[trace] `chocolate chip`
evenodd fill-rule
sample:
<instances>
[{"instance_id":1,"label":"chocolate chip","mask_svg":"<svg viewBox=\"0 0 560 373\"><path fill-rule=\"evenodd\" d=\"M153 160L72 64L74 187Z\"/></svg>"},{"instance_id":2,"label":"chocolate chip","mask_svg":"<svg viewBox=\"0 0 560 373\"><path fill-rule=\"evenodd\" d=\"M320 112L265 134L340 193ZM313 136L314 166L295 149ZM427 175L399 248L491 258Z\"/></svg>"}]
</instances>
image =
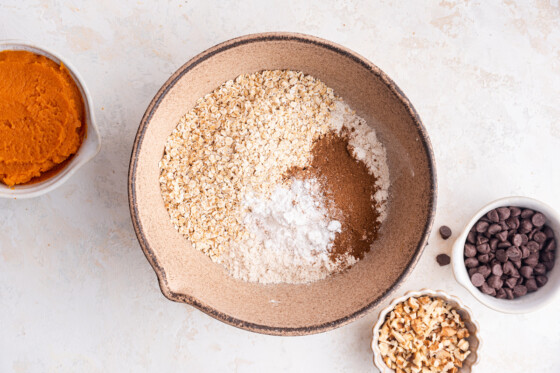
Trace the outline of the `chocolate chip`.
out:
<instances>
[{"instance_id":1,"label":"chocolate chip","mask_svg":"<svg viewBox=\"0 0 560 373\"><path fill-rule=\"evenodd\" d=\"M527 245L527 244L529 240L528 236L525 234L521 234L522 241L521 245Z\"/></svg>"},{"instance_id":2,"label":"chocolate chip","mask_svg":"<svg viewBox=\"0 0 560 373\"><path fill-rule=\"evenodd\" d=\"M506 223L510 229L516 229L519 227L520 223L518 218L512 216L506 220Z\"/></svg>"},{"instance_id":3,"label":"chocolate chip","mask_svg":"<svg viewBox=\"0 0 560 373\"><path fill-rule=\"evenodd\" d=\"M496 238L492 238L489 243L491 250L494 251L498 248L497 247L499 240Z\"/></svg>"},{"instance_id":4,"label":"chocolate chip","mask_svg":"<svg viewBox=\"0 0 560 373\"><path fill-rule=\"evenodd\" d=\"M532 224L537 227L542 227L546 222L546 220L545 216L541 213L536 213L532 216L531 220Z\"/></svg>"},{"instance_id":5,"label":"chocolate chip","mask_svg":"<svg viewBox=\"0 0 560 373\"><path fill-rule=\"evenodd\" d=\"M523 246L521 247L522 255L522 259L524 259L528 258L531 253L531 251L526 247L528 246Z\"/></svg>"},{"instance_id":6,"label":"chocolate chip","mask_svg":"<svg viewBox=\"0 0 560 373\"><path fill-rule=\"evenodd\" d=\"M529 293L538 290L538 288L536 280L533 278L531 278L526 281L525 285Z\"/></svg>"},{"instance_id":7,"label":"chocolate chip","mask_svg":"<svg viewBox=\"0 0 560 373\"><path fill-rule=\"evenodd\" d=\"M491 274L491 270L489 266L487 265L481 265L481 266L477 268L477 272L481 274L484 278L486 278Z\"/></svg>"},{"instance_id":8,"label":"chocolate chip","mask_svg":"<svg viewBox=\"0 0 560 373\"><path fill-rule=\"evenodd\" d=\"M509 207L511 216L516 217L520 215L521 213L521 209L517 207Z\"/></svg>"},{"instance_id":9,"label":"chocolate chip","mask_svg":"<svg viewBox=\"0 0 560 373\"><path fill-rule=\"evenodd\" d=\"M513 290L508 288L503 289L505 290L506 294L506 298L510 300L514 299Z\"/></svg>"},{"instance_id":10,"label":"chocolate chip","mask_svg":"<svg viewBox=\"0 0 560 373\"><path fill-rule=\"evenodd\" d=\"M513 289L517 284L517 279L518 278L510 277L505 280L505 285Z\"/></svg>"},{"instance_id":11,"label":"chocolate chip","mask_svg":"<svg viewBox=\"0 0 560 373\"><path fill-rule=\"evenodd\" d=\"M489 244L488 243L484 243L477 246L476 247L477 251L482 254L487 254L489 253L491 249Z\"/></svg>"},{"instance_id":12,"label":"chocolate chip","mask_svg":"<svg viewBox=\"0 0 560 373\"><path fill-rule=\"evenodd\" d=\"M500 263L496 263L492 265L492 273L497 276L502 276L503 272L502 265L498 264Z\"/></svg>"},{"instance_id":13,"label":"chocolate chip","mask_svg":"<svg viewBox=\"0 0 560 373\"><path fill-rule=\"evenodd\" d=\"M536 279L537 286L540 287L544 286L548 281L548 277L544 275L539 275L541 276L537 276Z\"/></svg>"},{"instance_id":14,"label":"chocolate chip","mask_svg":"<svg viewBox=\"0 0 560 373\"><path fill-rule=\"evenodd\" d=\"M486 216L491 221L496 223L499 222L500 218L498 213L496 209L489 211Z\"/></svg>"},{"instance_id":15,"label":"chocolate chip","mask_svg":"<svg viewBox=\"0 0 560 373\"><path fill-rule=\"evenodd\" d=\"M479 263L477 259L473 257L468 257L470 258L465 259L465 265L468 269L469 268L477 267Z\"/></svg>"},{"instance_id":16,"label":"chocolate chip","mask_svg":"<svg viewBox=\"0 0 560 373\"><path fill-rule=\"evenodd\" d=\"M527 279L532 277L533 273L533 268L530 266L524 265L526 266L522 266L519 271L522 276Z\"/></svg>"},{"instance_id":17,"label":"chocolate chip","mask_svg":"<svg viewBox=\"0 0 560 373\"><path fill-rule=\"evenodd\" d=\"M489 277L487 281L489 285L495 289L498 289L502 288L503 285L503 281L499 276L493 275Z\"/></svg>"},{"instance_id":18,"label":"chocolate chip","mask_svg":"<svg viewBox=\"0 0 560 373\"><path fill-rule=\"evenodd\" d=\"M522 256L522 253L520 249L514 246L512 246L508 248L506 252L509 259L515 262L516 261L520 260Z\"/></svg>"},{"instance_id":19,"label":"chocolate chip","mask_svg":"<svg viewBox=\"0 0 560 373\"><path fill-rule=\"evenodd\" d=\"M533 253L538 251L540 247L540 246L537 242L533 241L529 241L526 246L529 250L529 251Z\"/></svg>"},{"instance_id":20,"label":"chocolate chip","mask_svg":"<svg viewBox=\"0 0 560 373\"><path fill-rule=\"evenodd\" d=\"M475 244L476 236L476 232L474 231L470 231L467 236L467 241L472 244Z\"/></svg>"},{"instance_id":21,"label":"chocolate chip","mask_svg":"<svg viewBox=\"0 0 560 373\"><path fill-rule=\"evenodd\" d=\"M468 272L470 278L474 273L477 273L478 269L479 268L469 268L467 272Z\"/></svg>"},{"instance_id":22,"label":"chocolate chip","mask_svg":"<svg viewBox=\"0 0 560 373\"><path fill-rule=\"evenodd\" d=\"M555 256L553 251L543 251L542 253L541 251L540 257L541 261L546 263L547 262L553 262L555 257Z\"/></svg>"},{"instance_id":23,"label":"chocolate chip","mask_svg":"<svg viewBox=\"0 0 560 373\"><path fill-rule=\"evenodd\" d=\"M540 231L538 231L533 235L532 240L540 244L541 243L545 242L547 238L545 233Z\"/></svg>"},{"instance_id":24,"label":"chocolate chip","mask_svg":"<svg viewBox=\"0 0 560 373\"><path fill-rule=\"evenodd\" d=\"M506 249L510 247L511 246L512 246L510 242L506 240L506 241L498 243L497 247L500 249L506 248Z\"/></svg>"},{"instance_id":25,"label":"chocolate chip","mask_svg":"<svg viewBox=\"0 0 560 373\"><path fill-rule=\"evenodd\" d=\"M447 226L446 225L442 225L439 230L439 232L441 236L444 240L447 240L450 236L451 238L452 233L451 229Z\"/></svg>"},{"instance_id":26,"label":"chocolate chip","mask_svg":"<svg viewBox=\"0 0 560 373\"><path fill-rule=\"evenodd\" d=\"M522 219L530 218L530 217L534 215L535 212L533 210L529 209L524 209L523 211L522 209L521 215L520 215Z\"/></svg>"},{"instance_id":27,"label":"chocolate chip","mask_svg":"<svg viewBox=\"0 0 560 373\"><path fill-rule=\"evenodd\" d=\"M506 251L502 249L500 249L496 251L496 258L501 262L505 263L508 259L508 255Z\"/></svg>"},{"instance_id":28,"label":"chocolate chip","mask_svg":"<svg viewBox=\"0 0 560 373\"><path fill-rule=\"evenodd\" d=\"M552 229L550 227L546 226L543 229L543 231L546 235L548 239L553 238L554 238L554 233Z\"/></svg>"},{"instance_id":29,"label":"chocolate chip","mask_svg":"<svg viewBox=\"0 0 560 373\"><path fill-rule=\"evenodd\" d=\"M507 275L511 275L514 269L514 266L512 262L506 261L502 266L504 274Z\"/></svg>"},{"instance_id":30,"label":"chocolate chip","mask_svg":"<svg viewBox=\"0 0 560 373\"><path fill-rule=\"evenodd\" d=\"M489 255L490 254L479 254L477 257L478 261L481 263L488 263L491 259Z\"/></svg>"},{"instance_id":31,"label":"chocolate chip","mask_svg":"<svg viewBox=\"0 0 560 373\"><path fill-rule=\"evenodd\" d=\"M534 235L538 230L538 228L533 228L529 234L526 236L528 236L528 240L532 240Z\"/></svg>"},{"instance_id":32,"label":"chocolate chip","mask_svg":"<svg viewBox=\"0 0 560 373\"><path fill-rule=\"evenodd\" d=\"M534 267L538 264L539 260L539 256L538 253L532 253L534 254L530 254L525 260L524 258L524 264L528 265L526 266Z\"/></svg>"},{"instance_id":33,"label":"chocolate chip","mask_svg":"<svg viewBox=\"0 0 560 373\"><path fill-rule=\"evenodd\" d=\"M539 263L535 265L533 269L533 273L536 275L544 275L546 272L546 268L543 263Z\"/></svg>"},{"instance_id":34,"label":"chocolate chip","mask_svg":"<svg viewBox=\"0 0 560 373\"><path fill-rule=\"evenodd\" d=\"M501 208L497 208L496 210L499 216L499 220L503 221L510 217L511 213L509 208L505 207L499 207Z\"/></svg>"},{"instance_id":35,"label":"chocolate chip","mask_svg":"<svg viewBox=\"0 0 560 373\"><path fill-rule=\"evenodd\" d=\"M488 228L487 232L488 234L493 235L503 230L499 224L491 224Z\"/></svg>"},{"instance_id":36,"label":"chocolate chip","mask_svg":"<svg viewBox=\"0 0 560 373\"><path fill-rule=\"evenodd\" d=\"M533 225L529 219L524 219L520 222L519 231L521 233L528 233L533 229Z\"/></svg>"},{"instance_id":37,"label":"chocolate chip","mask_svg":"<svg viewBox=\"0 0 560 373\"><path fill-rule=\"evenodd\" d=\"M467 257L473 257L477 255L477 251L476 247L472 244L466 243L464 249L464 255Z\"/></svg>"},{"instance_id":38,"label":"chocolate chip","mask_svg":"<svg viewBox=\"0 0 560 373\"><path fill-rule=\"evenodd\" d=\"M471 276L471 280L472 284L476 287L480 287L485 281L485 279L483 275L479 273L476 273Z\"/></svg>"},{"instance_id":39,"label":"chocolate chip","mask_svg":"<svg viewBox=\"0 0 560 373\"><path fill-rule=\"evenodd\" d=\"M476 245L480 245L481 244L486 243L490 240L488 238L482 235L478 235L476 239Z\"/></svg>"},{"instance_id":40,"label":"chocolate chip","mask_svg":"<svg viewBox=\"0 0 560 373\"><path fill-rule=\"evenodd\" d=\"M500 289L496 291L496 298L501 299L506 299L507 296L506 293L505 289L501 288Z\"/></svg>"},{"instance_id":41,"label":"chocolate chip","mask_svg":"<svg viewBox=\"0 0 560 373\"><path fill-rule=\"evenodd\" d=\"M548 270L546 271L551 271L554 266L554 262L550 261L552 262L546 262L542 263L544 264L546 269Z\"/></svg>"},{"instance_id":42,"label":"chocolate chip","mask_svg":"<svg viewBox=\"0 0 560 373\"><path fill-rule=\"evenodd\" d=\"M438 256L437 254L436 260L440 266L444 266L450 264L450 257L446 254L439 254Z\"/></svg>"},{"instance_id":43,"label":"chocolate chip","mask_svg":"<svg viewBox=\"0 0 560 373\"><path fill-rule=\"evenodd\" d=\"M556 250L556 243L555 239L551 239L546 245L544 248L545 251L552 251Z\"/></svg>"},{"instance_id":44,"label":"chocolate chip","mask_svg":"<svg viewBox=\"0 0 560 373\"><path fill-rule=\"evenodd\" d=\"M514 297L519 297L527 294L527 288L523 285L518 285L514 287L513 291Z\"/></svg>"},{"instance_id":45,"label":"chocolate chip","mask_svg":"<svg viewBox=\"0 0 560 373\"><path fill-rule=\"evenodd\" d=\"M486 232L489 226L489 223L485 221L479 221L476 225L476 230L478 233L482 233Z\"/></svg>"},{"instance_id":46,"label":"chocolate chip","mask_svg":"<svg viewBox=\"0 0 560 373\"><path fill-rule=\"evenodd\" d=\"M518 247L521 246L523 240L521 234L516 234L513 236L512 243L513 245Z\"/></svg>"},{"instance_id":47,"label":"chocolate chip","mask_svg":"<svg viewBox=\"0 0 560 373\"><path fill-rule=\"evenodd\" d=\"M496 293L495 289L489 285L485 282L480 286L480 290L485 294L489 295L494 296Z\"/></svg>"}]
</instances>

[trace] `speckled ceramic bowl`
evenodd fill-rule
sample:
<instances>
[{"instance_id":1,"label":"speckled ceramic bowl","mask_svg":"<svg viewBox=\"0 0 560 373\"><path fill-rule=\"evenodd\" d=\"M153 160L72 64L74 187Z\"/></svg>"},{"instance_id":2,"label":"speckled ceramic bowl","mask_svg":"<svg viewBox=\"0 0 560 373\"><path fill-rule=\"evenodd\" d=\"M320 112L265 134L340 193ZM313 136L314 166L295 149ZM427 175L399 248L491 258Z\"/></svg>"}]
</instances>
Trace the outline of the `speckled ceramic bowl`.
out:
<instances>
[{"instance_id":1,"label":"speckled ceramic bowl","mask_svg":"<svg viewBox=\"0 0 560 373\"><path fill-rule=\"evenodd\" d=\"M480 360L480 353L482 342L480 335L480 327L477 321L474 320L471 310L467 307L456 297L448 294L441 290L435 290L423 289L418 291L409 291L401 297L396 298L386 308L381 311L377 322L373 328L373 335L371 345L374 356L373 360L376 367L383 373L394 373L395 371L387 366L384 362L379 347L379 331L385 321L387 314L391 312L397 304L407 300L409 297L419 297L427 295L433 297L440 298L452 305L457 311L465 323L466 328L469 330L470 335L468 339L470 347L471 354L467 357L463 363L463 367L458 371L461 373L470 373L472 369Z\"/></svg>"},{"instance_id":2,"label":"speckled ceramic bowl","mask_svg":"<svg viewBox=\"0 0 560 373\"><path fill-rule=\"evenodd\" d=\"M63 63L74 80L82 96L84 102L85 112L86 133L83 142L75 155L70 158L53 176L47 177L41 181L9 187L0 182L0 198L15 198L15 199L36 197L46 193L60 186L66 181L81 167L93 158L99 151L101 147L101 138L97 129L94 116L92 100L86 87L78 73L67 60L63 59L56 54L45 49L26 42L9 40L7 41L0 41L0 51L9 50L23 50L28 51L45 56L59 64Z\"/></svg>"},{"instance_id":3,"label":"speckled ceramic bowl","mask_svg":"<svg viewBox=\"0 0 560 373\"><path fill-rule=\"evenodd\" d=\"M322 332L346 324L367 313L392 293L414 268L426 243L435 210L436 178L431 146L422 123L409 101L395 84L375 65L350 50L330 42L306 35L283 33L268 33L251 35L228 41L203 52L184 65L166 82L148 107L140 125L132 152L129 174L129 200L133 224L142 249L157 274L163 294L171 300L187 303L220 320L235 326L257 332L280 335L298 335ZM195 249L173 228L163 203L159 185L159 164L166 140L182 116L194 106L196 100L238 75L265 69L285 69L300 70L322 80L344 98L356 112L374 126L380 139L386 145L391 182L387 219L381 227L380 236L364 259L345 272L311 284L293 285L263 285L240 281L228 275L223 268Z\"/></svg>"}]
</instances>

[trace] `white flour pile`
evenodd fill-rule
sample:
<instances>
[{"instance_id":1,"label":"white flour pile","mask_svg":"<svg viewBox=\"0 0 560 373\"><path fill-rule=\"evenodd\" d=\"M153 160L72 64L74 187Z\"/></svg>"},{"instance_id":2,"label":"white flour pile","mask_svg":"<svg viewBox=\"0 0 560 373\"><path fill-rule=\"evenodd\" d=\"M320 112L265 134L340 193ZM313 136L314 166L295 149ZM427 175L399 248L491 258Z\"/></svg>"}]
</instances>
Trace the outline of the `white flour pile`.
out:
<instances>
[{"instance_id":1,"label":"white flour pile","mask_svg":"<svg viewBox=\"0 0 560 373\"><path fill-rule=\"evenodd\" d=\"M244 204L248 211L243 221L251 234L251 238L241 242L224 256L222 262L233 276L244 280L276 283L280 282L297 283L313 281L323 278L340 266L348 267L357 260L349 254L345 255L343 263L333 263L329 255L336 233L340 233L341 225L339 221L329 219L320 185L314 179L294 180L289 188L279 184L268 198L247 197Z\"/></svg>"},{"instance_id":2,"label":"white flour pile","mask_svg":"<svg viewBox=\"0 0 560 373\"><path fill-rule=\"evenodd\" d=\"M225 83L213 92L198 100L194 108L186 114L168 139L160 166L160 183L163 199L173 224L195 247L226 268L235 278L262 283L304 283L322 279L355 263L357 259L348 252L335 257L331 254L335 239L346 227L334 217L337 213L316 179L299 180L284 177L289 170L308 166L312 160L311 149L318 140L329 134L335 133L347 139L349 148L354 158L363 162L376 181L375 192L371 197L372 206L377 210L379 224L385 219L389 180L385 150L373 130L322 82L300 72L276 70L243 75Z\"/></svg>"}]
</instances>

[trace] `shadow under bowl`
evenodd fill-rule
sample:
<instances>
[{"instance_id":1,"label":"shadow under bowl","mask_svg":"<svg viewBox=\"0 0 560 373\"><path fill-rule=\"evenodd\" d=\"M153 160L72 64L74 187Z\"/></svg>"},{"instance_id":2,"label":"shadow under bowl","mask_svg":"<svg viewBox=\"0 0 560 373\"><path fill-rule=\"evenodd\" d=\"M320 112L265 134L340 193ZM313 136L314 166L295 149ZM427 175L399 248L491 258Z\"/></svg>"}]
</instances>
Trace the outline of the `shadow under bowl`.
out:
<instances>
[{"instance_id":1,"label":"shadow under bowl","mask_svg":"<svg viewBox=\"0 0 560 373\"><path fill-rule=\"evenodd\" d=\"M427 134L415 110L399 88L377 67L359 55L339 45L311 36L288 33L265 33L245 36L222 43L200 54L181 67L162 87L149 106L140 124L133 148L129 172L129 202L134 228L143 251L157 274L162 293L169 299L190 304L217 319L240 328L273 335L303 335L327 331L355 320L374 308L394 291L413 269L425 247L434 216L436 199L436 176L432 150ZM167 139L183 115L193 107L197 99L212 91L223 83L241 74L274 69L300 70L321 80L329 86L374 128L386 148L391 181L387 218L380 229L379 237L366 257L348 270L313 283L264 285L236 280L202 253L192 248L189 242L175 230L164 207L159 184L159 164Z\"/></svg>"}]
</instances>

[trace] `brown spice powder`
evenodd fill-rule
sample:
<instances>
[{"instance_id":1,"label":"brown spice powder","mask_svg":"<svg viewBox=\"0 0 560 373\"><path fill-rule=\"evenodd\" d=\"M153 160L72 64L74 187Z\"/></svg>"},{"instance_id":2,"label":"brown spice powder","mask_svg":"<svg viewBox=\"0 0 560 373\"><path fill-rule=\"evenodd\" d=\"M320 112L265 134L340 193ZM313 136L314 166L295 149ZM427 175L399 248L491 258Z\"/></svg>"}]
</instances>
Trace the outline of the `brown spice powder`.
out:
<instances>
[{"instance_id":1,"label":"brown spice powder","mask_svg":"<svg viewBox=\"0 0 560 373\"><path fill-rule=\"evenodd\" d=\"M290 170L287 176L300 179L315 178L319 181L329 202L328 209L334 214L330 216L340 221L342 225L342 230L335 238L331 255L333 261L347 253L349 253L358 259L362 259L365 253L369 251L372 243L376 238L380 223L377 220L379 215L375 207L375 201L371 198L377 191L375 176L369 173L365 164L361 161L356 160L351 154L351 150L345 135L330 133L319 140L315 143L312 150L313 160L309 167Z\"/></svg>"}]
</instances>

